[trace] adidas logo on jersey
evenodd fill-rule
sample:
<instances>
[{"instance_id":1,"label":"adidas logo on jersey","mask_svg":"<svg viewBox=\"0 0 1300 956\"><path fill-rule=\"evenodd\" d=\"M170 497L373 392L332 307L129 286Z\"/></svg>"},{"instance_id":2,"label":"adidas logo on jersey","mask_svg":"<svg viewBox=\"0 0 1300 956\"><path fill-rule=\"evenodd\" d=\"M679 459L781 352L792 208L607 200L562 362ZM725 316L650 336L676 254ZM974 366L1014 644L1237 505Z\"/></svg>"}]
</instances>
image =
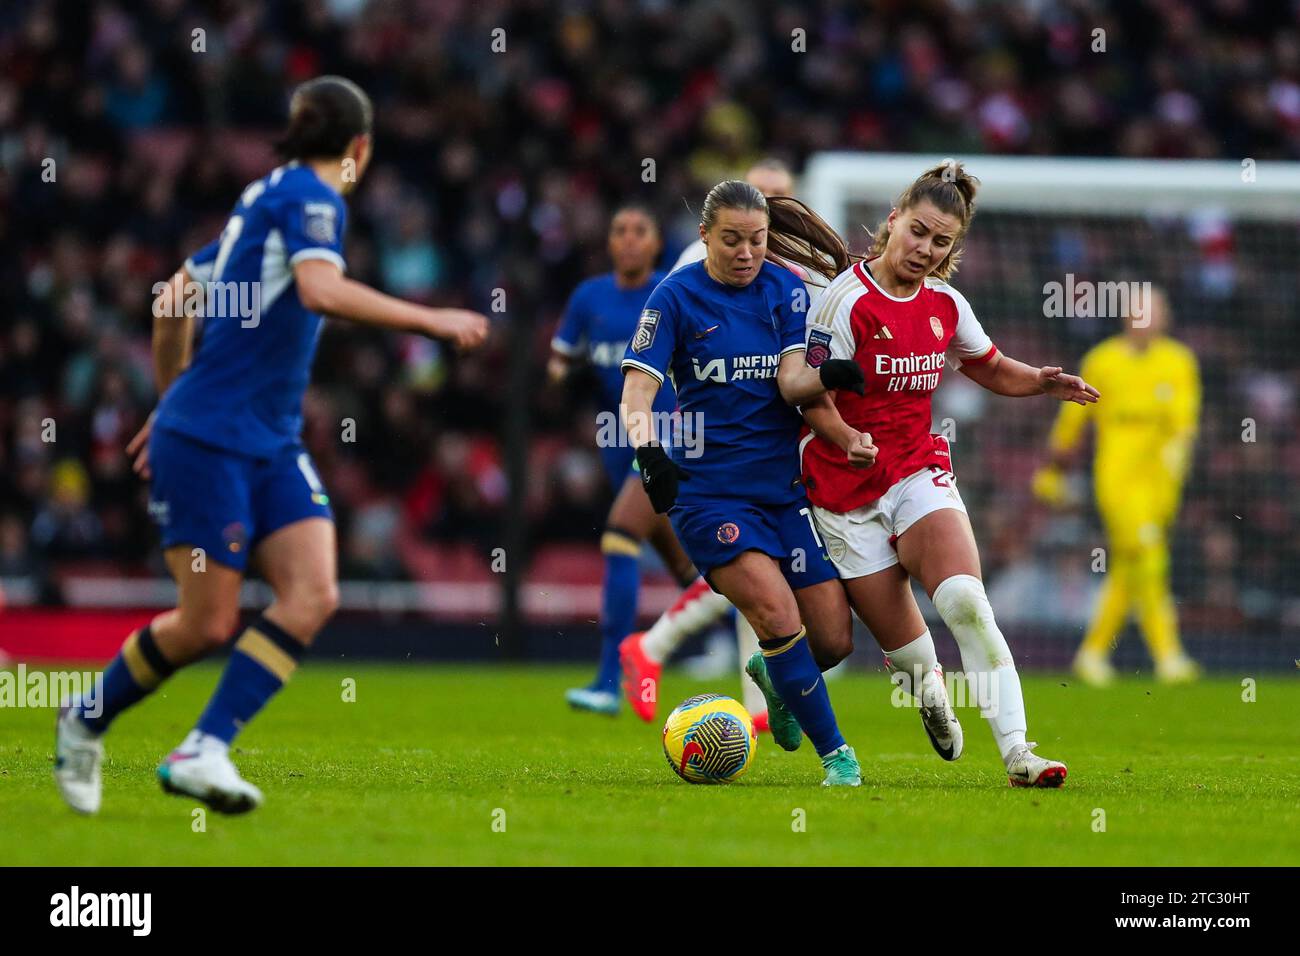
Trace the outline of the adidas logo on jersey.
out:
<instances>
[{"instance_id":1,"label":"adidas logo on jersey","mask_svg":"<svg viewBox=\"0 0 1300 956\"><path fill-rule=\"evenodd\" d=\"M873 339L882 340L892 340L893 338L892 334L887 327L882 326L880 330L873 336Z\"/></svg>"}]
</instances>

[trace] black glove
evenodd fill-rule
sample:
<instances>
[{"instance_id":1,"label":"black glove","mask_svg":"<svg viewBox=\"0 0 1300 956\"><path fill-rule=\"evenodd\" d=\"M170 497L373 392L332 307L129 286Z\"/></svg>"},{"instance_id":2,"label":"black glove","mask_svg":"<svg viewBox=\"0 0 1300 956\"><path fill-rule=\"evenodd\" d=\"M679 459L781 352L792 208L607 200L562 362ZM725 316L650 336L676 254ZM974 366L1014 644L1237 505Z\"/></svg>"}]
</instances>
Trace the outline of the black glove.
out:
<instances>
[{"instance_id":1,"label":"black glove","mask_svg":"<svg viewBox=\"0 0 1300 956\"><path fill-rule=\"evenodd\" d=\"M675 503L678 491L678 483L689 479L688 475L674 462L668 456L660 445L644 445L636 449L636 457L643 486L656 513L666 513Z\"/></svg>"},{"instance_id":2,"label":"black glove","mask_svg":"<svg viewBox=\"0 0 1300 956\"><path fill-rule=\"evenodd\" d=\"M847 359L826 359L819 367L820 380L827 390L847 389L860 396L865 395L865 377L863 371L855 361Z\"/></svg>"}]
</instances>

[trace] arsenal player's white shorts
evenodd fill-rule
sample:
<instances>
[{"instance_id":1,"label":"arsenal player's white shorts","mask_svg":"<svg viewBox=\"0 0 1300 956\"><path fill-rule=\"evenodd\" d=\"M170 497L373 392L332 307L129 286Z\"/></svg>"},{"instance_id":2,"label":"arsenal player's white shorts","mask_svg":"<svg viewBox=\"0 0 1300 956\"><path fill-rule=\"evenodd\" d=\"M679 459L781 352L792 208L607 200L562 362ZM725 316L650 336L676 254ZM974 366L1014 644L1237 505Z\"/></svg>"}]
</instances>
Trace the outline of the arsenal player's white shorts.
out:
<instances>
[{"instance_id":1,"label":"arsenal player's white shorts","mask_svg":"<svg viewBox=\"0 0 1300 956\"><path fill-rule=\"evenodd\" d=\"M812 510L818 530L841 578L850 579L872 574L897 564L899 560L895 545L896 540L917 521L930 513L943 509L966 510L952 473L932 464L897 482L875 502L847 513L834 512L813 505Z\"/></svg>"}]
</instances>

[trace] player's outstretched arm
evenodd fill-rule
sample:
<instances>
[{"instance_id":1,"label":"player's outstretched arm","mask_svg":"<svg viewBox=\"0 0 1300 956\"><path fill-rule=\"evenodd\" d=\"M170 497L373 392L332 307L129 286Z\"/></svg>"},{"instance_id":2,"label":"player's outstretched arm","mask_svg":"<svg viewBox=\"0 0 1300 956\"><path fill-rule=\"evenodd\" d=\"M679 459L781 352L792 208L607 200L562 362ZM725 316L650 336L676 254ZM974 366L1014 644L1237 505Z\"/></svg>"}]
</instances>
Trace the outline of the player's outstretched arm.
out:
<instances>
[{"instance_id":1,"label":"player's outstretched arm","mask_svg":"<svg viewBox=\"0 0 1300 956\"><path fill-rule=\"evenodd\" d=\"M790 405L801 406L829 391L844 388L862 396L865 388L865 377L860 367L851 359L826 359L816 368L807 365L804 351L792 351L783 355L778 370L778 386L784 400Z\"/></svg>"},{"instance_id":2,"label":"player's outstretched arm","mask_svg":"<svg viewBox=\"0 0 1300 956\"><path fill-rule=\"evenodd\" d=\"M461 349L471 349L483 344L488 332L488 320L483 314L461 309L434 309L408 302L378 291L362 283L346 278L334 263L321 259L307 259L294 265L294 274L299 296L304 306L311 311L339 318L442 339Z\"/></svg>"},{"instance_id":3,"label":"player's outstretched arm","mask_svg":"<svg viewBox=\"0 0 1300 956\"><path fill-rule=\"evenodd\" d=\"M1062 368L1049 366L1037 368L1018 361L998 352L988 363L962 364L960 371L977 384L1000 395L1019 397L1046 394L1061 400L1083 405L1094 403L1100 398L1099 392L1078 376L1065 373Z\"/></svg>"},{"instance_id":4,"label":"player's outstretched arm","mask_svg":"<svg viewBox=\"0 0 1300 956\"><path fill-rule=\"evenodd\" d=\"M875 463L878 451L869 432L860 432L845 422L829 395L824 394L802 405L800 410L805 421L817 435L844 450L849 464L857 468L869 467Z\"/></svg>"}]
</instances>

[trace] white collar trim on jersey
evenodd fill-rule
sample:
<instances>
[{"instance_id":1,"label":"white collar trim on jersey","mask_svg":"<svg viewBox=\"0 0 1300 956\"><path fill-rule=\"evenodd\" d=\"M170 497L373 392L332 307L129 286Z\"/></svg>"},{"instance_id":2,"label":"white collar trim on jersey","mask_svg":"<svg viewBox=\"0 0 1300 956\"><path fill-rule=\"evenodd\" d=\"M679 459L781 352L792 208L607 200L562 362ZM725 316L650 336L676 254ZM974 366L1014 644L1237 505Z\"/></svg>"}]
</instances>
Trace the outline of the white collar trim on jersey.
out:
<instances>
[{"instance_id":1,"label":"white collar trim on jersey","mask_svg":"<svg viewBox=\"0 0 1300 956\"><path fill-rule=\"evenodd\" d=\"M859 274L862 279L867 282L884 297L894 302L906 303L914 300L925 285L924 278L913 295L903 298L893 296L882 288L874 278L867 265L867 261L860 261L856 264L859 269Z\"/></svg>"}]
</instances>

